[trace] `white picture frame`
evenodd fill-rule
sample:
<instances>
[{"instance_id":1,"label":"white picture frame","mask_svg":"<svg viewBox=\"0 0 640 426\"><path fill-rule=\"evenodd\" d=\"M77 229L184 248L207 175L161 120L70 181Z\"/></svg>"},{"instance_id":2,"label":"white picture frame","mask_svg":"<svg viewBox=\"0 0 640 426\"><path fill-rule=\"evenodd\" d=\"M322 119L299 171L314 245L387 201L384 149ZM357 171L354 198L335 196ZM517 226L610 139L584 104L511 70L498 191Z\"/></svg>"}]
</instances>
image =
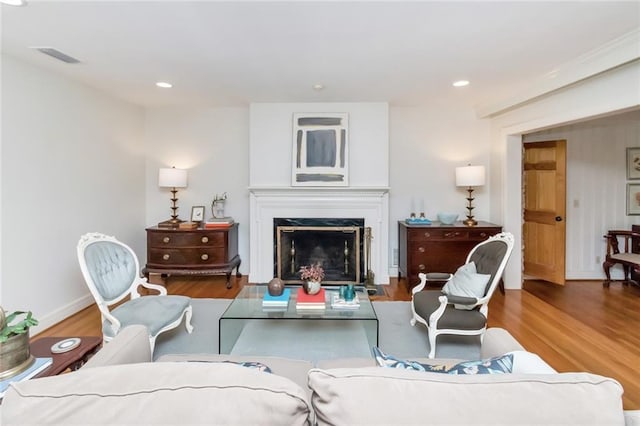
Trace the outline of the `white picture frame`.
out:
<instances>
[{"instance_id":1,"label":"white picture frame","mask_svg":"<svg viewBox=\"0 0 640 426\"><path fill-rule=\"evenodd\" d=\"M349 186L349 162L348 113L293 113L292 185L293 186Z\"/></svg>"},{"instance_id":2,"label":"white picture frame","mask_svg":"<svg viewBox=\"0 0 640 426\"><path fill-rule=\"evenodd\" d=\"M191 222L200 222L204 221L205 211L205 206L192 206L191 213Z\"/></svg>"}]
</instances>

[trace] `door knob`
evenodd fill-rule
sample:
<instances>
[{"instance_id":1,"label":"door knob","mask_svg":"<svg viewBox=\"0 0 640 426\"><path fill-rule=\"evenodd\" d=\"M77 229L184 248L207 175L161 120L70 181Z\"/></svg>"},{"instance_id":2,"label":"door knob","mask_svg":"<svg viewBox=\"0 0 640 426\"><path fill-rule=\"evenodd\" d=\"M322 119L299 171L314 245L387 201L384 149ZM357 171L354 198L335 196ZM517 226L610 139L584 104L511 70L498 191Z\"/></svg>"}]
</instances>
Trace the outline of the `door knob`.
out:
<instances>
[{"instance_id":1,"label":"door knob","mask_svg":"<svg viewBox=\"0 0 640 426\"><path fill-rule=\"evenodd\" d=\"M562 217L560 216L556 216L555 219L556 222L558 222L562 221Z\"/></svg>"}]
</instances>

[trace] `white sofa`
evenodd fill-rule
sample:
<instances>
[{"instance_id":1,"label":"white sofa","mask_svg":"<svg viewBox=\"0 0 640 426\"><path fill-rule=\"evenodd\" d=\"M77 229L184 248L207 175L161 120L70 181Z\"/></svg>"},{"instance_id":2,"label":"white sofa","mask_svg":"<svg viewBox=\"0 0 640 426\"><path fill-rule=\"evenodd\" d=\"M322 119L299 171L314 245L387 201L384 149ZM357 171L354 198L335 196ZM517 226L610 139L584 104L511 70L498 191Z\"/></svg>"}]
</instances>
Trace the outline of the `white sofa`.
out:
<instances>
[{"instance_id":1,"label":"white sofa","mask_svg":"<svg viewBox=\"0 0 640 426\"><path fill-rule=\"evenodd\" d=\"M77 372L15 384L7 391L2 406L2 424L271 424L276 425L387 424L599 424L640 425L640 412L622 412L622 387L615 380L593 374L581 373L512 374L455 376L376 367L373 359L328 360L315 367L306 361L266 357L239 357L220 355L172 355L152 363L146 331L143 327L128 327ZM483 341L482 356L488 357L524 349L503 329L489 329ZM221 361L248 361L258 361L270 367L272 374ZM424 359L418 360L425 363L441 363L447 361Z\"/></svg>"}]
</instances>

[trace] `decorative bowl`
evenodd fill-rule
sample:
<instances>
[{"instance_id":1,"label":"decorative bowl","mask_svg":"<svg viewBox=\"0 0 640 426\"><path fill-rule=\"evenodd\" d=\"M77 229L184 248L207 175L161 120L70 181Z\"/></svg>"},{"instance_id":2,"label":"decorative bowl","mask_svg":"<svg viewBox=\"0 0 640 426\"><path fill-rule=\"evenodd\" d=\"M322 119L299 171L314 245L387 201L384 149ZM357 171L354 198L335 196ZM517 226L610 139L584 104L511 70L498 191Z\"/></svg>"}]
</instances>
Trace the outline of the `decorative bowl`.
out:
<instances>
[{"instance_id":1,"label":"decorative bowl","mask_svg":"<svg viewBox=\"0 0 640 426\"><path fill-rule=\"evenodd\" d=\"M438 213L437 216L439 221L443 224L450 225L454 223L457 219L458 218L458 214L450 213Z\"/></svg>"},{"instance_id":2,"label":"decorative bowl","mask_svg":"<svg viewBox=\"0 0 640 426\"><path fill-rule=\"evenodd\" d=\"M274 296L279 296L283 294L284 288L285 288L284 283L281 279L276 277L269 281L268 286L268 291L269 295Z\"/></svg>"}]
</instances>

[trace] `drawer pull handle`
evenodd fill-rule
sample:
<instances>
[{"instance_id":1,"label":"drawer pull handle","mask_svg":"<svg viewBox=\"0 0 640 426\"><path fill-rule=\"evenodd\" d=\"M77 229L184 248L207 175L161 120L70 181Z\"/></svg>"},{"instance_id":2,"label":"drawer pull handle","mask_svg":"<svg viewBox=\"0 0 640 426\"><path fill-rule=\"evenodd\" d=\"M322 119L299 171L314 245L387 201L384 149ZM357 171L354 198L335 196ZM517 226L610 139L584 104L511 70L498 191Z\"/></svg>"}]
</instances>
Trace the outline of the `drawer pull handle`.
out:
<instances>
[{"instance_id":1,"label":"drawer pull handle","mask_svg":"<svg viewBox=\"0 0 640 426\"><path fill-rule=\"evenodd\" d=\"M429 232L425 232L424 235L425 237L429 238L431 236Z\"/></svg>"},{"instance_id":2,"label":"drawer pull handle","mask_svg":"<svg viewBox=\"0 0 640 426\"><path fill-rule=\"evenodd\" d=\"M482 232L481 231L480 236L484 238L485 237L488 235L484 232Z\"/></svg>"},{"instance_id":3,"label":"drawer pull handle","mask_svg":"<svg viewBox=\"0 0 640 426\"><path fill-rule=\"evenodd\" d=\"M418 267L418 269L422 271L426 269L425 265L423 264L419 264Z\"/></svg>"},{"instance_id":4,"label":"drawer pull handle","mask_svg":"<svg viewBox=\"0 0 640 426\"><path fill-rule=\"evenodd\" d=\"M202 260L204 261L208 260L209 257L208 254L202 254L201 257Z\"/></svg>"},{"instance_id":5,"label":"drawer pull handle","mask_svg":"<svg viewBox=\"0 0 640 426\"><path fill-rule=\"evenodd\" d=\"M169 243L170 241L170 237L166 236L163 238L163 242L165 243Z\"/></svg>"},{"instance_id":6,"label":"drawer pull handle","mask_svg":"<svg viewBox=\"0 0 640 426\"><path fill-rule=\"evenodd\" d=\"M164 254L162 257L164 261L169 260L170 256L169 254Z\"/></svg>"},{"instance_id":7,"label":"drawer pull handle","mask_svg":"<svg viewBox=\"0 0 640 426\"><path fill-rule=\"evenodd\" d=\"M418 250L420 253L424 253L425 252L425 248L423 247L419 247Z\"/></svg>"},{"instance_id":8,"label":"drawer pull handle","mask_svg":"<svg viewBox=\"0 0 640 426\"><path fill-rule=\"evenodd\" d=\"M202 244L203 243L207 243L209 240L207 236L203 236L201 239Z\"/></svg>"},{"instance_id":9,"label":"drawer pull handle","mask_svg":"<svg viewBox=\"0 0 640 426\"><path fill-rule=\"evenodd\" d=\"M445 235L446 238L452 237L453 235L453 233L451 232L446 232Z\"/></svg>"}]
</instances>

